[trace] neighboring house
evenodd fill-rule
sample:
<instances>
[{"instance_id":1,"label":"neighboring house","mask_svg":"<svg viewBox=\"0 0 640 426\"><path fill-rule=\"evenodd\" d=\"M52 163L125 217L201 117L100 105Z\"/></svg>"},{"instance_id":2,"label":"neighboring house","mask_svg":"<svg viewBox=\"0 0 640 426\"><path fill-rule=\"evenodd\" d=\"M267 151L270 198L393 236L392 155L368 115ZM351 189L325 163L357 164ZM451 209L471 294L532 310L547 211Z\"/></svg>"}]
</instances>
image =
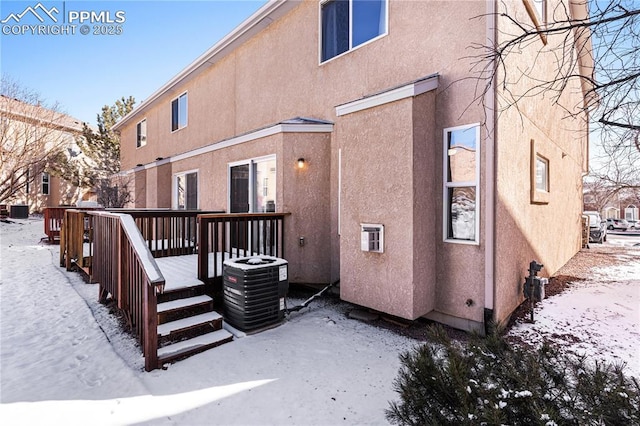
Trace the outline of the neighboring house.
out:
<instances>
[{"instance_id":1,"label":"neighboring house","mask_svg":"<svg viewBox=\"0 0 640 426\"><path fill-rule=\"evenodd\" d=\"M75 204L79 200L85 199L92 193L56 176L52 168L58 153L67 157L81 155L75 139L82 134L83 123L72 117L38 105L34 105L2 95L0 99L0 140L2 147L2 169L0 173L0 191L3 197L2 204L17 205L28 205L30 213L42 212L44 208Z\"/></svg>"},{"instance_id":2,"label":"neighboring house","mask_svg":"<svg viewBox=\"0 0 640 426\"><path fill-rule=\"evenodd\" d=\"M296 283L340 283L340 296L347 301L406 319L425 317L466 330L482 330L490 320L505 321L522 300L522 285L532 258L545 265L543 274L553 274L581 248L582 174L587 172L587 117L566 118L566 111L548 100L528 98L521 107L495 113L502 105L498 84L485 95L483 103L475 102L477 80L469 79L468 47L504 37L495 28L508 26L506 19L493 14L503 2L483 1L456 2L379 0L358 3L349 1L271 1L159 89L113 127L121 133L121 169L135 176L136 207L222 209L230 213L274 211L292 213L285 220L285 255L289 262L289 281ZM543 14L535 8L546 2L527 0L506 3L516 17L543 25ZM570 109L581 103L584 87L577 80L558 103ZM515 59L513 65L525 67L544 46L542 41ZM541 78L551 73L555 64L538 57L535 70ZM584 5L571 2L572 11L586 17ZM589 71L588 52L581 57L581 69ZM549 0L548 10L554 10L557 2Z\"/></svg>"},{"instance_id":3,"label":"neighboring house","mask_svg":"<svg viewBox=\"0 0 640 426\"><path fill-rule=\"evenodd\" d=\"M585 211L589 210L598 211L603 218L616 218L639 221L640 191L634 188L624 188L616 191L615 188L607 187L602 188L590 186L586 183L583 198Z\"/></svg>"}]
</instances>

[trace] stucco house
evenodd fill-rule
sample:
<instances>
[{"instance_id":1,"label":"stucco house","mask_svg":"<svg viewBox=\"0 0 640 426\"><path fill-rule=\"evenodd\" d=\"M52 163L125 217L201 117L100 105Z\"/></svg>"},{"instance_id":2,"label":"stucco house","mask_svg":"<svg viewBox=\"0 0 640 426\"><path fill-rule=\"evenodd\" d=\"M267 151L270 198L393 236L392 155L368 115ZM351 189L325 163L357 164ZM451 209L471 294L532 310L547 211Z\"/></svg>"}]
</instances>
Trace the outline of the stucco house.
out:
<instances>
[{"instance_id":1,"label":"stucco house","mask_svg":"<svg viewBox=\"0 0 640 426\"><path fill-rule=\"evenodd\" d=\"M469 79L468 46L499 41L509 23L494 12L505 6L514 18L544 26L547 13L563 1L578 18L587 16L584 3L565 0L472 1L274 1L269 2L155 92L114 127L121 135L121 169L134 177L136 207L223 210L229 213L274 211L290 213L286 220L286 253L291 283L338 283L343 300L405 319L428 318L466 330L482 330L491 321L505 321L522 300L522 284L532 258L545 265L543 274L552 274L581 248L582 175L587 171L587 117L579 114L568 119L562 109L580 106L585 89L577 78L556 105L547 99L529 99L520 108L501 111L501 87L495 83L477 103L477 80ZM543 39L507 65L527 67L538 50L549 48ZM541 78L553 71L554 64L537 58L535 71ZM580 57L582 72L589 72L589 56Z\"/></svg>"},{"instance_id":2,"label":"stucco house","mask_svg":"<svg viewBox=\"0 0 640 426\"><path fill-rule=\"evenodd\" d=\"M90 188L85 188L58 177L52 164L58 154L68 157L82 155L75 139L82 136L83 122L57 110L2 95L0 99L0 146L2 150L2 169L0 173L0 193L3 204L28 206L29 213L41 212L47 207L76 204L80 200L89 198L93 193Z\"/></svg>"}]
</instances>

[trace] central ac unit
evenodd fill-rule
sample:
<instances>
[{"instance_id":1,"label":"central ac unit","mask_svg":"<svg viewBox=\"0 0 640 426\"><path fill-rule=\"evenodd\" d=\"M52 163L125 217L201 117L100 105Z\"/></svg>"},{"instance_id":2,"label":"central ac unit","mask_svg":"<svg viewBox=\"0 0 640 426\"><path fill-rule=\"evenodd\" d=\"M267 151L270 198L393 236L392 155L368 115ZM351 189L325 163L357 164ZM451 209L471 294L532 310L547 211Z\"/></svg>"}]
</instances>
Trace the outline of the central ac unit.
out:
<instances>
[{"instance_id":1,"label":"central ac unit","mask_svg":"<svg viewBox=\"0 0 640 426\"><path fill-rule=\"evenodd\" d=\"M288 263L284 259L268 256L253 256L228 260L224 262L223 275L223 283L224 319L231 325L243 331L249 331L275 324L283 320L285 307L284 298L288 290Z\"/></svg>"}]
</instances>

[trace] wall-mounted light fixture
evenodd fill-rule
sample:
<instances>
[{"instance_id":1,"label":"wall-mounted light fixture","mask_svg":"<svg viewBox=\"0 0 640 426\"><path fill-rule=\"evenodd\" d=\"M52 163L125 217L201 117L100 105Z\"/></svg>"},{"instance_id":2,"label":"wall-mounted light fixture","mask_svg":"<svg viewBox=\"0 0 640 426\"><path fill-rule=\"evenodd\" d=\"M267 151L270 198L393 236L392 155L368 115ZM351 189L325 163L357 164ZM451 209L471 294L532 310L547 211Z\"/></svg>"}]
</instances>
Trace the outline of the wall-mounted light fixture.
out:
<instances>
[{"instance_id":1,"label":"wall-mounted light fixture","mask_svg":"<svg viewBox=\"0 0 640 426\"><path fill-rule=\"evenodd\" d=\"M304 158L298 158L297 162L297 166L299 169L303 169L304 168L306 163Z\"/></svg>"}]
</instances>

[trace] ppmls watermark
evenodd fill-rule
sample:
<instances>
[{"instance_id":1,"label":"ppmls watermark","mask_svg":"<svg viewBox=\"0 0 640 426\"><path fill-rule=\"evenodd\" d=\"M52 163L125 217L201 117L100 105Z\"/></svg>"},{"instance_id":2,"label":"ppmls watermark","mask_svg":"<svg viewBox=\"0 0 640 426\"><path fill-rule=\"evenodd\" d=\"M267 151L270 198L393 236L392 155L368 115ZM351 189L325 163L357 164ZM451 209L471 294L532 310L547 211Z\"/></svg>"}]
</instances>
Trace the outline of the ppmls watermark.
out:
<instances>
[{"instance_id":1,"label":"ppmls watermark","mask_svg":"<svg viewBox=\"0 0 640 426\"><path fill-rule=\"evenodd\" d=\"M113 11L109 10L67 10L65 1L47 8L39 1L35 6L29 5L22 10L10 13L1 20L2 28L2 35L8 36L31 35L119 35L123 33L124 29L123 25L126 21L126 13L122 10Z\"/></svg>"}]
</instances>

